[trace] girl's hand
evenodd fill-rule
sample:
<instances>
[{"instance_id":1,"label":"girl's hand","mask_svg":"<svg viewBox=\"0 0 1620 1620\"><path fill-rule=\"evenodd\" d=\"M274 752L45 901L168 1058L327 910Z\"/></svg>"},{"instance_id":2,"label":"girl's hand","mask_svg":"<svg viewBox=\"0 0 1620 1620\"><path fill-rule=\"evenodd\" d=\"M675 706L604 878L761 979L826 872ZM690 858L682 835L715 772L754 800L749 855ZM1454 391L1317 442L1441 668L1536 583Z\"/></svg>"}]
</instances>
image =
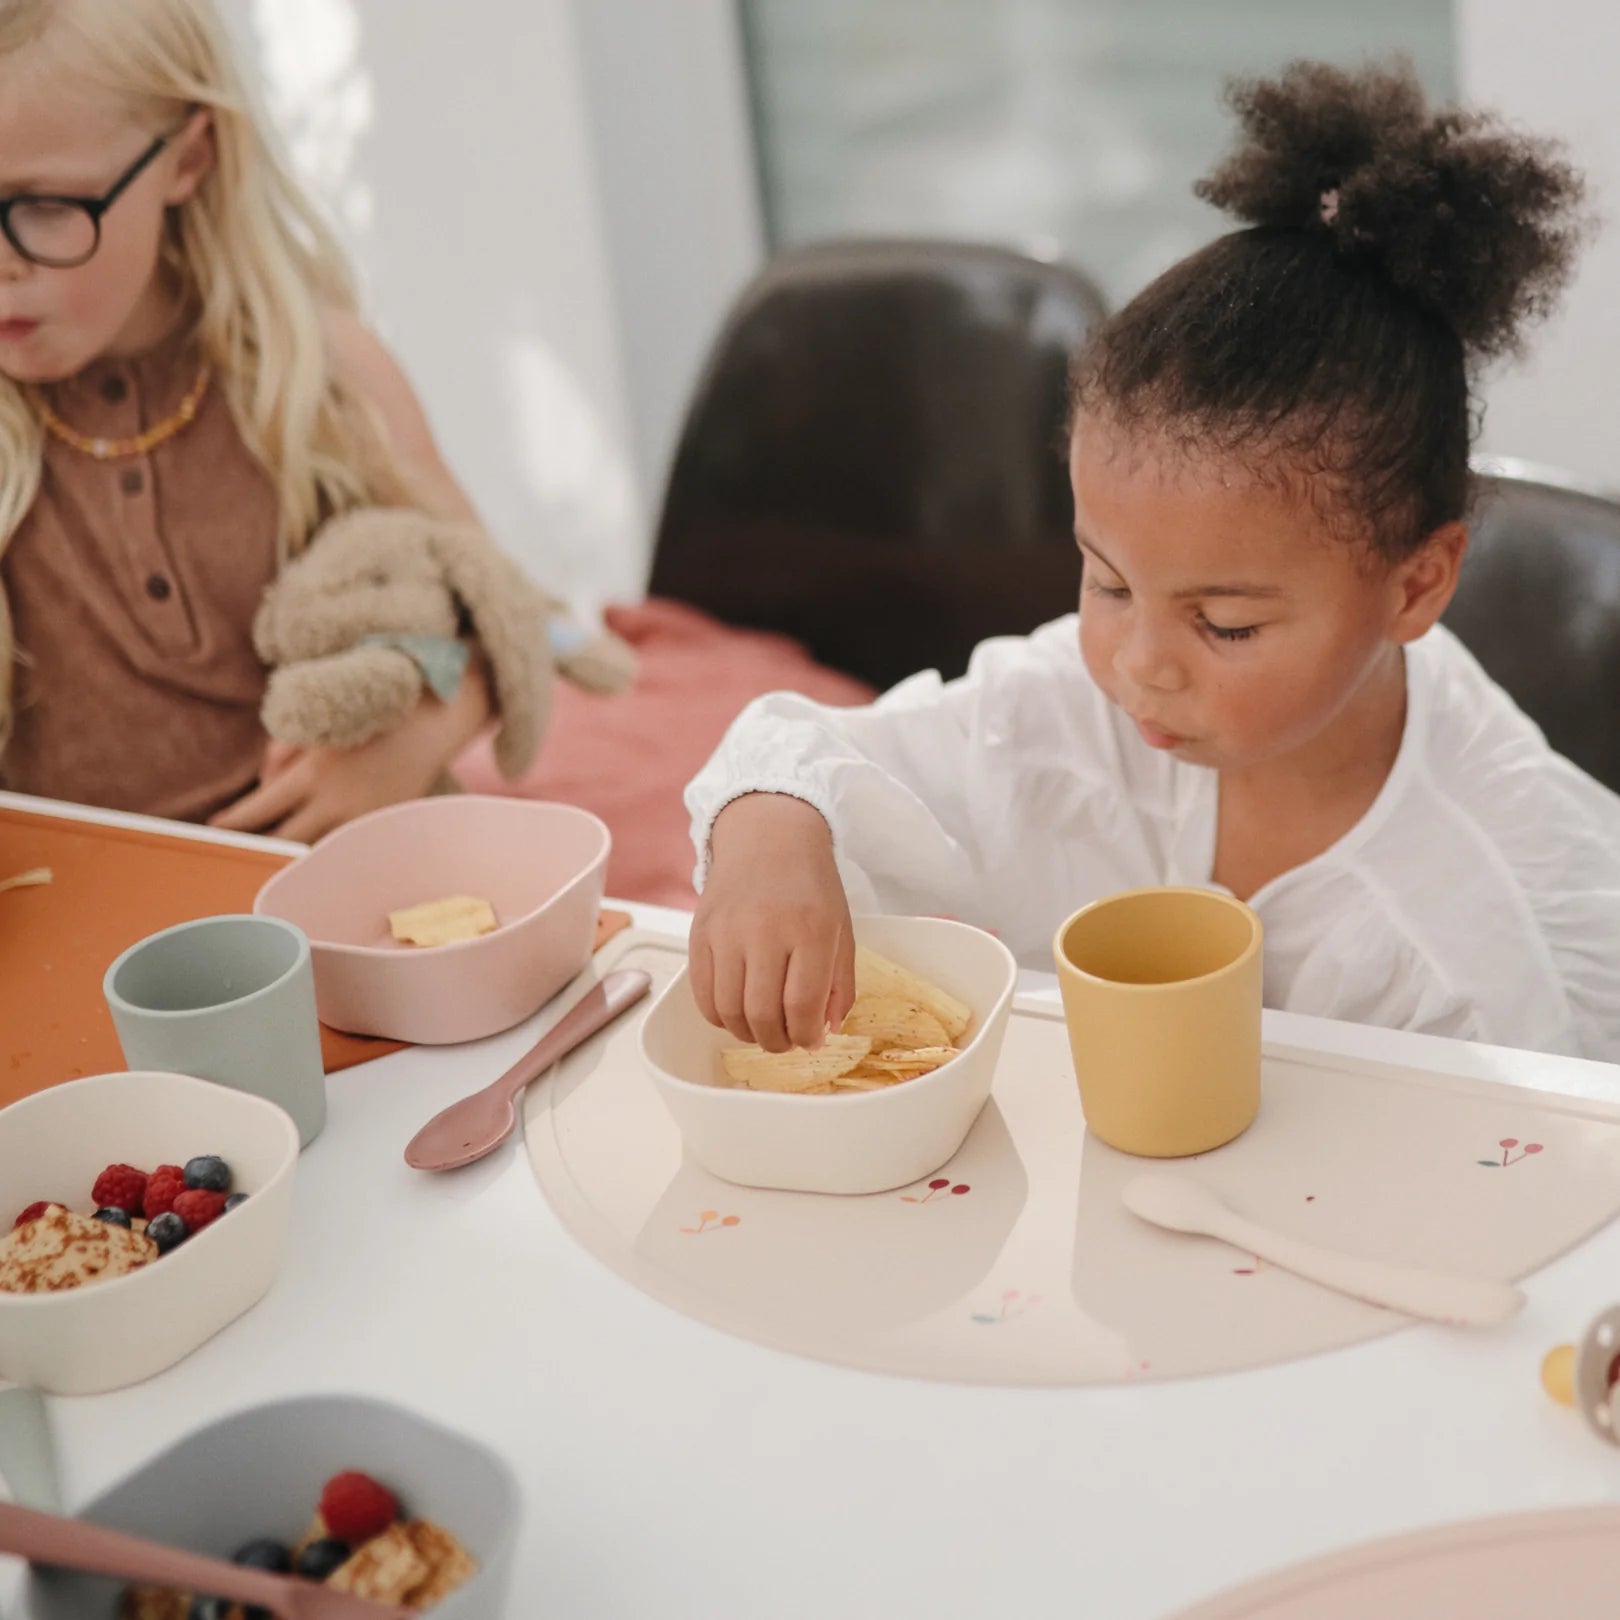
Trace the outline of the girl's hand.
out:
<instances>
[{"instance_id":1,"label":"girl's hand","mask_svg":"<svg viewBox=\"0 0 1620 1620\"><path fill-rule=\"evenodd\" d=\"M424 796L480 729L491 712L487 682L476 659L450 704L426 695L410 719L396 730L357 747L300 749L272 741L267 749L259 786L210 820L210 825L227 830L264 833L310 844L346 822L377 808Z\"/></svg>"},{"instance_id":2,"label":"girl's hand","mask_svg":"<svg viewBox=\"0 0 1620 1620\"><path fill-rule=\"evenodd\" d=\"M697 1005L707 1021L772 1052L821 1046L827 1026L840 1023L854 999L854 941L849 908L833 857L831 834L823 817L807 803L784 795L756 793L731 802L716 819L711 836L711 866L691 930L690 974Z\"/></svg>"}]
</instances>

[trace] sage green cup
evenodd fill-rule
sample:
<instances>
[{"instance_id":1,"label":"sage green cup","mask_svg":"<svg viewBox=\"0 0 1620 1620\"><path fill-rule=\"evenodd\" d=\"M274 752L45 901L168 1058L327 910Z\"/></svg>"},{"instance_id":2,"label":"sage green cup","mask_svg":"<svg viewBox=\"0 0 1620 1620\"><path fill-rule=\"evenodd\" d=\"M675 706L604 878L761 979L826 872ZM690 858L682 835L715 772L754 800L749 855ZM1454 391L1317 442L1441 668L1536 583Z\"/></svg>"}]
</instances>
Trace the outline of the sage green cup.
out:
<instances>
[{"instance_id":1,"label":"sage green cup","mask_svg":"<svg viewBox=\"0 0 1620 1620\"><path fill-rule=\"evenodd\" d=\"M326 1122L326 1092L309 941L302 931L290 923L267 916L225 915L184 923L151 935L123 952L106 971L103 989L129 1069L177 1072L252 1093L285 1109L298 1128L301 1146L308 1146Z\"/></svg>"}]
</instances>

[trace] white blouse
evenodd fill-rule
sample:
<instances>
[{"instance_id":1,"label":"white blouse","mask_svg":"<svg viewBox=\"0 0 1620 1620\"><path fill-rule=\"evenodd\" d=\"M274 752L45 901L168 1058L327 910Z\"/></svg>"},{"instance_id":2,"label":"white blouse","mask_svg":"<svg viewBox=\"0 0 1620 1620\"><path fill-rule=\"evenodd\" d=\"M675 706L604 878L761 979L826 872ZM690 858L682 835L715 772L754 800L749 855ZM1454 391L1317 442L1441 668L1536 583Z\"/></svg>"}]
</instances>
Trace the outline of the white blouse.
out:
<instances>
[{"instance_id":1,"label":"white blouse","mask_svg":"<svg viewBox=\"0 0 1620 1620\"><path fill-rule=\"evenodd\" d=\"M1396 765L1361 822L1324 853L1271 881L1250 899L1265 924L1265 993L1268 1006L1371 1024L1620 1062L1620 798L1557 754L1449 630L1438 627L1407 650L1408 714ZM1025 966L1049 969L1051 935L1070 911L1110 892L1143 885L1213 885L1218 773L1149 748L1086 673L1072 614L1024 638L999 638L980 645L965 676L946 684L932 671L910 678L867 708L832 709L791 694L770 694L746 708L687 792L702 888L712 820L732 799L754 790L790 794L812 804L827 820L853 910L954 915L997 931Z\"/></svg>"}]
</instances>

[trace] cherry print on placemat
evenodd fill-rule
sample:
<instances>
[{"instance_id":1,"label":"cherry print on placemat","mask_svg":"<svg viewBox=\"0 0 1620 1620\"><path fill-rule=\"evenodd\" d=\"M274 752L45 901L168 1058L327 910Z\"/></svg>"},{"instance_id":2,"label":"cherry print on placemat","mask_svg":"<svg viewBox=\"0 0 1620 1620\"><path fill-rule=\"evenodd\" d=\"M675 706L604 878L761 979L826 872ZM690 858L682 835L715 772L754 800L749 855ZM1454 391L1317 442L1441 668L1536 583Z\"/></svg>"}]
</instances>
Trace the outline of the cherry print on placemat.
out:
<instances>
[{"instance_id":1,"label":"cherry print on placemat","mask_svg":"<svg viewBox=\"0 0 1620 1620\"><path fill-rule=\"evenodd\" d=\"M717 1210L700 1211L699 1218L700 1224L696 1227L683 1226L678 1229L683 1235L703 1235L709 1232L734 1227L740 1224L741 1217L734 1214L722 1216Z\"/></svg>"},{"instance_id":2,"label":"cherry print on placemat","mask_svg":"<svg viewBox=\"0 0 1620 1620\"><path fill-rule=\"evenodd\" d=\"M1545 1150L1543 1144L1532 1142L1521 1144L1518 1138L1502 1138L1498 1144L1502 1151L1500 1160L1493 1158L1476 1160L1479 1165L1492 1168L1505 1167L1519 1163L1526 1158L1540 1154ZM1514 1156L1513 1149L1519 1149L1518 1155Z\"/></svg>"},{"instance_id":3,"label":"cherry print on placemat","mask_svg":"<svg viewBox=\"0 0 1620 1620\"><path fill-rule=\"evenodd\" d=\"M957 1183L953 1185L948 1177L936 1177L928 1182L926 1194L920 1197L904 1193L900 1194L900 1201L920 1205L927 1204L944 1194L959 1196L969 1194L972 1188L966 1183Z\"/></svg>"},{"instance_id":4,"label":"cherry print on placemat","mask_svg":"<svg viewBox=\"0 0 1620 1620\"><path fill-rule=\"evenodd\" d=\"M1025 1313L1040 1303L1041 1298L1039 1294L1022 1295L1018 1289L1008 1289L1001 1294L999 1311L971 1313L970 1319L978 1325L1002 1325Z\"/></svg>"}]
</instances>

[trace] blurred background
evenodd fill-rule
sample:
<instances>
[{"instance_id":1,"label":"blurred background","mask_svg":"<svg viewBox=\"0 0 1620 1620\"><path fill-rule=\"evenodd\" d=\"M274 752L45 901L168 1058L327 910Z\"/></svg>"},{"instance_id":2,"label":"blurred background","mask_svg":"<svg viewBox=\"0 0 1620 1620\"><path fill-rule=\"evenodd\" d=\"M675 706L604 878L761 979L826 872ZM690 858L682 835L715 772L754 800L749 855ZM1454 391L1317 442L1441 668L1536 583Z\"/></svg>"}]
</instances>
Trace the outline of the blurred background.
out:
<instances>
[{"instance_id":1,"label":"blurred background","mask_svg":"<svg viewBox=\"0 0 1620 1620\"><path fill-rule=\"evenodd\" d=\"M1400 49L1435 96L1472 98L1569 140L1603 202L1620 192L1620 129L1608 64L1620 58L1620 8L1594 0L1359 0L951 0L455 0L223 0L297 165L327 200L362 267L377 322L415 380L448 456L501 540L546 581L594 602L639 594L680 418L710 344L732 298L775 249L843 234L968 237L1079 265L1115 307L1163 267L1223 228L1189 190L1230 136L1219 93L1226 75L1268 72L1300 54L1347 62ZM1589 247L1573 298L1536 338L1530 362L1489 379L1484 448L1561 466L1607 486L1620 483L1611 385L1620 353L1620 247L1612 230Z\"/></svg>"}]
</instances>

